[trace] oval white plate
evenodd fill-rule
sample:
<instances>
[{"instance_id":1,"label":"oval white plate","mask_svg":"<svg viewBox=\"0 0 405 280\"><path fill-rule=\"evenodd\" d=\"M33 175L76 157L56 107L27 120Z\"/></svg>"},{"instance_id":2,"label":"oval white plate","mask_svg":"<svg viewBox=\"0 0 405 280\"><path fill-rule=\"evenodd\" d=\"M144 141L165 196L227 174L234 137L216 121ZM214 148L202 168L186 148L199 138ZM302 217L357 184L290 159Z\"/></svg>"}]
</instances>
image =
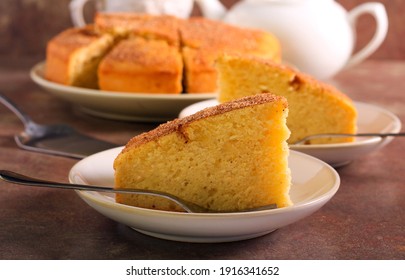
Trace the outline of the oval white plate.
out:
<instances>
[{"instance_id":1,"label":"oval white plate","mask_svg":"<svg viewBox=\"0 0 405 280\"><path fill-rule=\"evenodd\" d=\"M299 220L311 214L323 206L337 192L340 182L340 178L334 169L320 160L298 152L290 151L289 164L292 174L292 184L290 195L294 205L289 207L262 211L240 213L196 214L161 211L128 206L116 203L113 194L85 191L77 191L80 197L96 210L102 214L116 221L127 225L142 233L164 239L189 242L224 242L248 239L263 235ZM70 183L87 184L106 186L113 186L114 178L113 161L123 147L120 147L95 154L80 161L72 168L69 174Z\"/></svg>"},{"instance_id":2,"label":"oval white plate","mask_svg":"<svg viewBox=\"0 0 405 280\"><path fill-rule=\"evenodd\" d=\"M110 119L132 121L162 122L176 118L181 110L185 107L199 101L215 97L216 93L180 94L165 94L129 93L106 91L69 86L59 84L49 81L44 78L44 72L45 62L40 62L31 69L30 75L32 80L47 91L74 104L78 105L81 110L89 114L96 116Z\"/></svg>"},{"instance_id":3,"label":"oval white plate","mask_svg":"<svg viewBox=\"0 0 405 280\"><path fill-rule=\"evenodd\" d=\"M332 144L304 145L290 145L291 149L311 155L324 161L335 167L342 166L373 151L375 151L392 141L393 137L357 137L355 141L350 143ZM357 122L358 132L365 133L369 132L386 133L390 132L395 133L401 131L401 122L399 118L390 112L380 107L360 102L354 102L358 112L358 118ZM211 99L193 104L185 108L180 112L179 117L183 117L194 113L205 108L217 105L218 103L215 99Z\"/></svg>"}]
</instances>

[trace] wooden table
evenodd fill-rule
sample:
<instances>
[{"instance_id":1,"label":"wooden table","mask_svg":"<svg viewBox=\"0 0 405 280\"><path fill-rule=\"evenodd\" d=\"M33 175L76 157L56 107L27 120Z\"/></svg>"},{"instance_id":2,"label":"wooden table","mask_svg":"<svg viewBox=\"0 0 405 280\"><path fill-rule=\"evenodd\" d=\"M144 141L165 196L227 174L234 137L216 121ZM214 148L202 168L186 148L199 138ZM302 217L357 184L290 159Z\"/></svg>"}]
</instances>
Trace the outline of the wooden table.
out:
<instances>
[{"instance_id":1,"label":"wooden table","mask_svg":"<svg viewBox=\"0 0 405 280\"><path fill-rule=\"evenodd\" d=\"M337 170L341 177L341 186L337 194L323 208L307 218L262 237L245 241L217 244L195 244L162 240L146 236L103 216L85 204L74 191L33 188L0 182L0 247L0 259L405 259L405 139L396 139L386 147ZM8 62L8 67L0 66L0 89L38 122L45 123L65 122L88 134L123 145L135 134L154 128L157 124L121 122L97 118L83 114L70 104L45 92L30 80L28 72L35 61ZM394 113L405 123L405 61L368 61L344 72L330 81L354 99L383 107ZM23 127L19 120L5 107L0 106L0 168L13 170L37 177L67 182L67 174L77 160L25 151L17 148L12 136L21 131Z\"/></svg>"}]
</instances>

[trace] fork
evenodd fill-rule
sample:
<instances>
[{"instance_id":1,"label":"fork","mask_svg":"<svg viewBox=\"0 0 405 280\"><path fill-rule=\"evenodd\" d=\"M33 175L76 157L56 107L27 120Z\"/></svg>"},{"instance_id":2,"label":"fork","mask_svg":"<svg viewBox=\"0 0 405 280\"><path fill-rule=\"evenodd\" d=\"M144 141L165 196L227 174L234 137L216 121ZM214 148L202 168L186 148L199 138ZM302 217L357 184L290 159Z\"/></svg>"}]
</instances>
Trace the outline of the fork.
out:
<instances>
[{"instance_id":1,"label":"fork","mask_svg":"<svg viewBox=\"0 0 405 280\"><path fill-rule=\"evenodd\" d=\"M246 209L238 211L215 211L198 205L180 198L174 195L165 192L141 189L125 189L106 187L87 185L63 183L55 182L29 177L21 174L6 170L0 170L0 179L10 183L32 186L68 189L103 192L121 193L130 194L149 195L168 199L174 202L189 213L218 213L241 212L248 212L273 209L277 208L277 204L272 204L254 208Z\"/></svg>"},{"instance_id":2,"label":"fork","mask_svg":"<svg viewBox=\"0 0 405 280\"><path fill-rule=\"evenodd\" d=\"M401 132L397 133L357 133L353 134L347 133L332 133L316 134L307 136L291 144L293 145L297 145L306 144L304 143L313 139L321 138L336 137L376 137L374 136L381 137L386 137L391 136L396 137L405 136L405 132Z\"/></svg>"}]
</instances>

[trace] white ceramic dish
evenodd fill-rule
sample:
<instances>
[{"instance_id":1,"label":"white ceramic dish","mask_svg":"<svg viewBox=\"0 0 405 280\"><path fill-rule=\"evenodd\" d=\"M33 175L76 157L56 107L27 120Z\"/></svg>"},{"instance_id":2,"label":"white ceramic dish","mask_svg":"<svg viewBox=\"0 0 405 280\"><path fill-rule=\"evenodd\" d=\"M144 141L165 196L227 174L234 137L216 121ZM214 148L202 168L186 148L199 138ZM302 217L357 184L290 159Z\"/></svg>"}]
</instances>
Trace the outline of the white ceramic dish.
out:
<instances>
[{"instance_id":1,"label":"white ceramic dish","mask_svg":"<svg viewBox=\"0 0 405 280\"><path fill-rule=\"evenodd\" d=\"M353 143L306 145L291 145L290 148L316 157L326 162L335 167L342 166L369 153L377 150L392 141L393 137L357 137ZM401 122L399 118L390 112L380 107L360 102L354 102L358 112L358 119L357 124L358 128L358 132L364 133L369 132L386 133L390 132L395 133L401 131ZM219 103L213 99L196 103L185 108L180 112L179 116L182 117L192 114L204 108L217 105Z\"/></svg>"},{"instance_id":2,"label":"white ceramic dish","mask_svg":"<svg viewBox=\"0 0 405 280\"><path fill-rule=\"evenodd\" d=\"M124 93L98 90L67 86L49 81L44 78L44 72L45 62L40 62L31 69L30 75L33 81L50 93L55 95L79 106L80 109L86 113L96 116L110 119L132 121L161 122L176 118L181 110L185 107L196 102L216 97L214 93L184 94L168 94Z\"/></svg>"},{"instance_id":3,"label":"white ceramic dish","mask_svg":"<svg viewBox=\"0 0 405 280\"><path fill-rule=\"evenodd\" d=\"M262 211L240 213L200 214L181 213L153 210L129 206L116 203L112 194L84 191L77 191L80 197L96 210L102 214L118 222L125 224L142 233L164 239L189 242L224 242L248 239L260 236L297 221L311 214L320 208L333 197L339 187L340 179L336 171L324 162L310 156L297 152L291 151L289 163L292 174L292 184L290 195L294 205L289 207ZM122 148L120 147L95 154L80 161L72 168L69 174L70 183L89 184L104 186L112 186L114 173L112 167L113 161Z\"/></svg>"}]
</instances>

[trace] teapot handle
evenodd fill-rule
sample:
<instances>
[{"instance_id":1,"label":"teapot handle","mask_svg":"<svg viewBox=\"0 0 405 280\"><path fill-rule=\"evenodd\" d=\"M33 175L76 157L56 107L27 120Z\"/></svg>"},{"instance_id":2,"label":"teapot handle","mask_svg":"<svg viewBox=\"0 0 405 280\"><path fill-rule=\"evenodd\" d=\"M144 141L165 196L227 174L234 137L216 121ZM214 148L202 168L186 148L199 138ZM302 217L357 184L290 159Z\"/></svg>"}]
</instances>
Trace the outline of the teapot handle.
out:
<instances>
[{"instance_id":1,"label":"teapot handle","mask_svg":"<svg viewBox=\"0 0 405 280\"><path fill-rule=\"evenodd\" d=\"M84 7L88 0L71 0L70 4L69 5L71 16L74 26L81 27L86 25L86 24L83 13L84 13Z\"/></svg>"},{"instance_id":2,"label":"teapot handle","mask_svg":"<svg viewBox=\"0 0 405 280\"><path fill-rule=\"evenodd\" d=\"M360 50L351 56L346 65L348 67L355 65L362 61L372 54L381 45L385 38L387 34L388 26L388 19L386 11L384 5L380 3L376 2L372 2L368 3L365 3L358 6L351 10L348 14L348 19L354 33L358 17L363 14L367 13L371 14L374 18L376 22L376 30L372 39Z\"/></svg>"}]
</instances>

